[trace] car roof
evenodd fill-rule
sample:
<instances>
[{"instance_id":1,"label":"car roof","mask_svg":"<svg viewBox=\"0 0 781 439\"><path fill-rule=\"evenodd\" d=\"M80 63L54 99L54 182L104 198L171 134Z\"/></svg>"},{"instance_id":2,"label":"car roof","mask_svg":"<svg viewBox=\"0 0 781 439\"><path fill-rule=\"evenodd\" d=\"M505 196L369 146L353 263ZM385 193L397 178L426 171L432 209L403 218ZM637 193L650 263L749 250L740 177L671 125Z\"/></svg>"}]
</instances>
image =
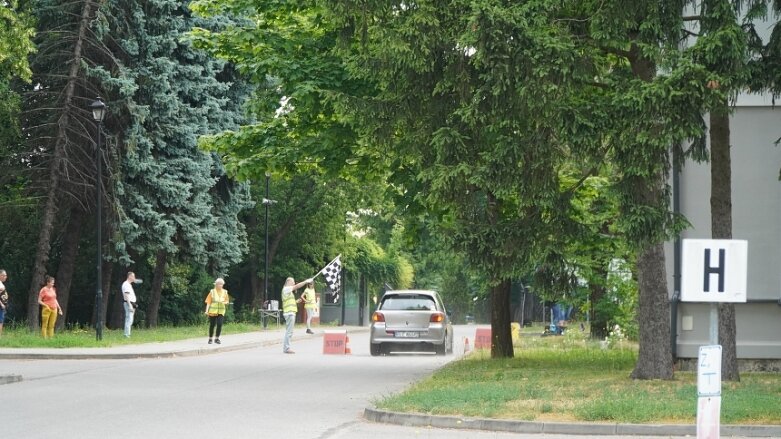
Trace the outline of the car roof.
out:
<instances>
[{"instance_id":1,"label":"car roof","mask_svg":"<svg viewBox=\"0 0 781 439\"><path fill-rule=\"evenodd\" d=\"M433 290L389 290L384 293L384 296L393 294L394 295L421 295L438 296L437 292Z\"/></svg>"}]
</instances>

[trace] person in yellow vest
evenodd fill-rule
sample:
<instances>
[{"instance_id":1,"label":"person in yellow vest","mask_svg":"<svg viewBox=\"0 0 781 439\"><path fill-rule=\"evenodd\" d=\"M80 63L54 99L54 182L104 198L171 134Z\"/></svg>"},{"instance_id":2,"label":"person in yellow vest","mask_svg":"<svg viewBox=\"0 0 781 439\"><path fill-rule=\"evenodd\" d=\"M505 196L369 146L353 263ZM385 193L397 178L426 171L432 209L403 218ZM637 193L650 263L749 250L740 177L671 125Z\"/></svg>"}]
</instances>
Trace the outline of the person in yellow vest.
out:
<instances>
[{"instance_id":1,"label":"person in yellow vest","mask_svg":"<svg viewBox=\"0 0 781 439\"><path fill-rule=\"evenodd\" d=\"M224 317L229 299L228 291L223 288L225 281L221 278L217 278L214 283L214 288L210 290L205 300L206 306L205 314L208 316L209 320L208 344L212 344L215 333L216 326L216 337L213 342L221 345L220 336Z\"/></svg>"},{"instance_id":2,"label":"person in yellow vest","mask_svg":"<svg viewBox=\"0 0 781 439\"><path fill-rule=\"evenodd\" d=\"M283 353L290 354L296 353L291 348L291 341L297 310L297 303L301 302L301 299L295 299L294 291L309 283L313 282L313 279L307 279L304 281L296 284L293 277L288 277L283 287L281 295L283 311L283 315L285 319L286 327L285 334L283 340Z\"/></svg>"},{"instance_id":3,"label":"person in yellow vest","mask_svg":"<svg viewBox=\"0 0 781 439\"><path fill-rule=\"evenodd\" d=\"M306 334L314 334L311 328L311 322L314 315L317 307L316 298L316 294L314 286L314 282L307 283L307 285L301 297L302 302L303 301L306 314L306 327L307 325Z\"/></svg>"}]
</instances>

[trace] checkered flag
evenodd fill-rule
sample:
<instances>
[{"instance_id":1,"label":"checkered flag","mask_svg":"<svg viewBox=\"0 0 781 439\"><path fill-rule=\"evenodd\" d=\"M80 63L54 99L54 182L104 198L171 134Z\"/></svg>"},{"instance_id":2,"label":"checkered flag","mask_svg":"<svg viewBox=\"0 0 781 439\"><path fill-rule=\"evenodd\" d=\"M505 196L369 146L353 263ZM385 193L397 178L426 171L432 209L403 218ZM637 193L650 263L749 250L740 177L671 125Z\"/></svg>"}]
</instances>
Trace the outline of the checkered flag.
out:
<instances>
[{"instance_id":1,"label":"checkered flag","mask_svg":"<svg viewBox=\"0 0 781 439\"><path fill-rule=\"evenodd\" d=\"M342 269L340 258L341 255L339 255L324 268L320 271L324 276L326 283L331 291L338 298L340 290L340 281L341 267Z\"/></svg>"}]
</instances>

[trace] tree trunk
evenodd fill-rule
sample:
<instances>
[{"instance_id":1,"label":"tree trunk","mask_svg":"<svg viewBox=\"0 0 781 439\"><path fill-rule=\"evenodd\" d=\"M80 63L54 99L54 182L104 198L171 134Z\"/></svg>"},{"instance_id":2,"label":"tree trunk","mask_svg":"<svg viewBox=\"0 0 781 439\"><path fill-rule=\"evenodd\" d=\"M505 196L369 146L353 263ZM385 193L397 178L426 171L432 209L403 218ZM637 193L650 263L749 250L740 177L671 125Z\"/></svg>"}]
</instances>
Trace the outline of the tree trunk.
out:
<instances>
[{"instance_id":1,"label":"tree trunk","mask_svg":"<svg viewBox=\"0 0 781 439\"><path fill-rule=\"evenodd\" d=\"M88 26L88 21L91 10L91 2L84 2L77 38L75 44L66 87L63 94L64 110L59 120L54 149L49 170L49 182L44 210L41 214L41 227L36 248L35 264L32 273L31 285L28 294L28 325L31 331L37 331L40 322L39 317L38 294L43 282L49 257L51 242L51 235L57 210L57 205L60 180L60 175L65 157L65 146L68 141L68 130L70 123L70 110L73 105L74 91L77 83L82 59L83 44Z\"/></svg>"},{"instance_id":2,"label":"tree trunk","mask_svg":"<svg viewBox=\"0 0 781 439\"><path fill-rule=\"evenodd\" d=\"M599 265L596 270L596 277L600 279L599 283L594 282L589 284L590 302L589 318L590 322L590 334L593 339L604 339L608 334L608 323L610 316L600 306L606 294L607 289L606 287L608 279L608 266L609 262L605 261Z\"/></svg>"},{"instance_id":3,"label":"tree trunk","mask_svg":"<svg viewBox=\"0 0 781 439\"><path fill-rule=\"evenodd\" d=\"M146 326L149 328L156 328L158 324L159 306L160 308L162 286L167 264L167 252L164 250L159 250L156 256L156 260L152 284L150 290L150 301L148 307L146 319Z\"/></svg>"},{"instance_id":4,"label":"tree trunk","mask_svg":"<svg viewBox=\"0 0 781 439\"><path fill-rule=\"evenodd\" d=\"M102 273L103 277L102 282L102 289L103 297L100 310L96 310L100 313L100 320L105 328L107 324L107 320L106 319L109 300L111 296L111 283L114 266L113 262L104 259L103 264Z\"/></svg>"},{"instance_id":5,"label":"tree trunk","mask_svg":"<svg viewBox=\"0 0 781 439\"><path fill-rule=\"evenodd\" d=\"M665 257L662 243L647 243L642 246L636 262L639 292L638 322L639 326L639 353L637 363L630 376L635 379L673 379L672 347L670 343L671 323L669 296L666 281ZM635 183L637 187L633 188L641 204L655 208L663 206L666 201L663 196L666 182L665 176L661 171L650 168L651 175L640 176L640 183ZM631 44L629 59L633 73L638 79L648 82L652 81L656 74L656 66L653 60L644 56L638 44Z\"/></svg>"},{"instance_id":6,"label":"tree trunk","mask_svg":"<svg viewBox=\"0 0 781 439\"><path fill-rule=\"evenodd\" d=\"M711 223L713 239L732 239L731 167L729 112L728 104L725 100L719 109L714 110L710 114L711 168ZM735 381L740 381L736 349L736 334L735 305L731 303L720 303L719 307L718 339L722 349L722 380Z\"/></svg>"},{"instance_id":7,"label":"tree trunk","mask_svg":"<svg viewBox=\"0 0 781 439\"><path fill-rule=\"evenodd\" d=\"M491 288L491 323L492 331L491 358L512 358L514 354L511 334L510 321L510 311L511 281L508 279L504 279L497 285Z\"/></svg>"},{"instance_id":8,"label":"tree trunk","mask_svg":"<svg viewBox=\"0 0 781 439\"><path fill-rule=\"evenodd\" d=\"M75 266L76 258L78 254L82 228L82 223L84 219L84 213L81 209L73 208L70 212L68 224L66 228L61 258L56 277L58 301L63 311L63 316L59 317L56 322L56 330L60 331L64 329L68 314L69 297Z\"/></svg>"},{"instance_id":9,"label":"tree trunk","mask_svg":"<svg viewBox=\"0 0 781 439\"><path fill-rule=\"evenodd\" d=\"M673 371L672 352L670 344L670 307L667 286L663 243L649 245L639 253L637 263L638 283L640 292L639 301L639 308L637 312L639 327L639 353L637 363L631 375L633 379L673 379Z\"/></svg>"},{"instance_id":10,"label":"tree trunk","mask_svg":"<svg viewBox=\"0 0 781 439\"><path fill-rule=\"evenodd\" d=\"M120 287L112 291L108 296L112 302L107 322L107 326L113 329L124 328L124 321L125 313L123 305L123 298Z\"/></svg>"}]
</instances>

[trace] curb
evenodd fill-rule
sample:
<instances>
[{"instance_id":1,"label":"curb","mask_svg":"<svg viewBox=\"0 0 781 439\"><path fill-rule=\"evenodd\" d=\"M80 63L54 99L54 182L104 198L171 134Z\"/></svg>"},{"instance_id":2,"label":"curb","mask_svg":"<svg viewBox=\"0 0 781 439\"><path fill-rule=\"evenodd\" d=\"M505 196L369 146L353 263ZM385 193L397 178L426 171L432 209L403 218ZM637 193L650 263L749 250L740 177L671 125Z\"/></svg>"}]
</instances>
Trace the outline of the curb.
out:
<instances>
[{"instance_id":1,"label":"curb","mask_svg":"<svg viewBox=\"0 0 781 439\"><path fill-rule=\"evenodd\" d=\"M696 436L696 426L692 425L662 424L616 424L594 423L566 423L505 420L481 418L470 418L454 416L444 416L390 412L367 407L364 411L364 419L373 422L416 427L425 427L446 428L466 430L482 430L500 432L535 434L569 434L602 435L673 436ZM721 436L768 437L781 437L781 426L739 425L721 425Z\"/></svg>"}]
</instances>

